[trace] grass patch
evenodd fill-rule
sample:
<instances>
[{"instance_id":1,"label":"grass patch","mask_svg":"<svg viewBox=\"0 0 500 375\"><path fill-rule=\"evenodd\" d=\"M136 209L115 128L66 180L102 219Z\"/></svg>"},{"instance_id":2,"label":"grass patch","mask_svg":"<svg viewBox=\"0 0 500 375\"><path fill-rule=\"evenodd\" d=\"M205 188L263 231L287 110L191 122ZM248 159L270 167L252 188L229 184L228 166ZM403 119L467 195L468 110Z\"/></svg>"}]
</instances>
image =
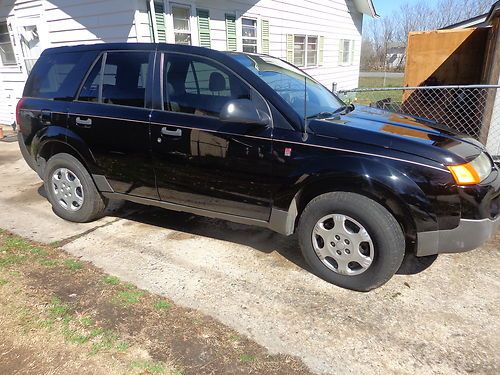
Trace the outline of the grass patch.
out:
<instances>
[{"instance_id":1,"label":"grass patch","mask_svg":"<svg viewBox=\"0 0 500 375\"><path fill-rule=\"evenodd\" d=\"M52 329L55 323L55 320L51 318L47 318L49 319L42 319L37 322L37 327L41 328Z\"/></svg>"},{"instance_id":2,"label":"grass patch","mask_svg":"<svg viewBox=\"0 0 500 375\"><path fill-rule=\"evenodd\" d=\"M247 363L254 362L256 358L254 355L247 354L243 354L241 355L240 356L240 361L244 363Z\"/></svg>"},{"instance_id":3,"label":"grass patch","mask_svg":"<svg viewBox=\"0 0 500 375\"><path fill-rule=\"evenodd\" d=\"M83 268L83 263L73 259L68 259L64 261L65 266L71 270L79 270Z\"/></svg>"},{"instance_id":4,"label":"grass patch","mask_svg":"<svg viewBox=\"0 0 500 375\"><path fill-rule=\"evenodd\" d=\"M156 374L161 374L165 373L166 369L165 365L161 362L149 361L135 361L131 363L130 367L133 369L139 369L143 370L147 373Z\"/></svg>"},{"instance_id":5,"label":"grass patch","mask_svg":"<svg viewBox=\"0 0 500 375\"><path fill-rule=\"evenodd\" d=\"M54 267L58 265L60 263L56 260L51 259L47 259L43 258L45 259L40 259L39 264L46 267Z\"/></svg>"},{"instance_id":6,"label":"grass patch","mask_svg":"<svg viewBox=\"0 0 500 375\"><path fill-rule=\"evenodd\" d=\"M51 316L57 318L62 318L66 317L69 314L70 310L70 306L64 303L57 297L53 297L50 302L49 307L49 311Z\"/></svg>"},{"instance_id":7,"label":"grass patch","mask_svg":"<svg viewBox=\"0 0 500 375\"><path fill-rule=\"evenodd\" d=\"M7 253L7 255L1 256L0 259L0 268L6 268L14 265L18 265L23 263L27 260L27 256L26 255L22 255Z\"/></svg>"},{"instance_id":8,"label":"grass patch","mask_svg":"<svg viewBox=\"0 0 500 375\"><path fill-rule=\"evenodd\" d=\"M6 285L8 282L8 281L4 279L0 279L0 286Z\"/></svg>"},{"instance_id":9,"label":"grass patch","mask_svg":"<svg viewBox=\"0 0 500 375\"><path fill-rule=\"evenodd\" d=\"M66 328L63 332L64 336L66 340L67 341L71 343L83 345L89 341L91 337L85 333L81 333L77 331L72 329Z\"/></svg>"},{"instance_id":10,"label":"grass patch","mask_svg":"<svg viewBox=\"0 0 500 375\"><path fill-rule=\"evenodd\" d=\"M143 292L135 290L124 290L126 291L121 291L115 296L114 301L116 303L123 305L132 305L138 303L144 294Z\"/></svg>"},{"instance_id":11,"label":"grass patch","mask_svg":"<svg viewBox=\"0 0 500 375\"><path fill-rule=\"evenodd\" d=\"M33 247L30 242L26 240L19 237L8 237L4 242L4 247L11 250L15 250L23 252L28 252Z\"/></svg>"},{"instance_id":12,"label":"grass patch","mask_svg":"<svg viewBox=\"0 0 500 375\"><path fill-rule=\"evenodd\" d=\"M103 279L104 283L110 285L116 285L120 284L120 279L118 277L114 276L105 276Z\"/></svg>"},{"instance_id":13,"label":"grass patch","mask_svg":"<svg viewBox=\"0 0 500 375\"><path fill-rule=\"evenodd\" d=\"M84 316L79 319L81 325L85 327L89 327L94 325L92 318L87 316Z\"/></svg>"},{"instance_id":14,"label":"grass patch","mask_svg":"<svg viewBox=\"0 0 500 375\"><path fill-rule=\"evenodd\" d=\"M90 333L95 335L94 337L100 336L100 340L94 343L93 344L91 350L91 354L94 355L102 351L107 351L115 349L119 346L117 342L119 338L113 331L101 329Z\"/></svg>"},{"instance_id":15,"label":"grass patch","mask_svg":"<svg viewBox=\"0 0 500 375\"><path fill-rule=\"evenodd\" d=\"M156 301L153 306L154 306L155 309L160 310L167 310L171 308L171 304L169 302L162 300L158 300L160 301Z\"/></svg>"},{"instance_id":16,"label":"grass patch","mask_svg":"<svg viewBox=\"0 0 500 375\"><path fill-rule=\"evenodd\" d=\"M39 247L34 246L28 251L32 254L43 257L47 257L48 255L47 251Z\"/></svg>"},{"instance_id":17,"label":"grass patch","mask_svg":"<svg viewBox=\"0 0 500 375\"><path fill-rule=\"evenodd\" d=\"M234 334L229 337L231 341L235 341L236 342L241 340L240 336L238 335L234 335Z\"/></svg>"},{"instance_id":18,"label":"grass patch","mask_svg":"<svg viewBox=\"0 0 500 375\"><path fill-rule=\"evenodd\" d=\"M128 342L124 341L121 341L116 344L116 350L120 352L123 352L129 349L130 348L130 344Z\"/></svg>"},{"instance_id":19,"label":"grass patch","mask_svg":"<svg viewBox=\"0 0 500 375\"><path fill-rule=\"evenodd\" d=\"M404 84L404 76L398 77L394 77L386 77L385 82L383 77L360 77L359 82L359 88L368 88L391 87L402 87Z\"/></svg>"}]
</instances>

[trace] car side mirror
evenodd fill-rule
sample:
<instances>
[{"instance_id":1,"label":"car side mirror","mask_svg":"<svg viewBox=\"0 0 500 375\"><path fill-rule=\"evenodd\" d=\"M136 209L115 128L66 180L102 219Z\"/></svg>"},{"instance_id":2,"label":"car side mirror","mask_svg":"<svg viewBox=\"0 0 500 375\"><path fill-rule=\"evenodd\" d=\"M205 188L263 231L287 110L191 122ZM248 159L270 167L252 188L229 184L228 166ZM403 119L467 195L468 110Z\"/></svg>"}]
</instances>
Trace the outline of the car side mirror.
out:
<instances>
[{"instance_id":1,"label":"car side mirror","mask_svg":"<svg viewBox=\"0 0 500 375\"><path fill-rule=\"evenodd\" d=\"M265 126L269 124L270 118L267 114L260 112L252 101L248 99L234 99L229 101L223 106L219 116L221 121L226 122L232 122Z\"/></svg>"}]
</instances>

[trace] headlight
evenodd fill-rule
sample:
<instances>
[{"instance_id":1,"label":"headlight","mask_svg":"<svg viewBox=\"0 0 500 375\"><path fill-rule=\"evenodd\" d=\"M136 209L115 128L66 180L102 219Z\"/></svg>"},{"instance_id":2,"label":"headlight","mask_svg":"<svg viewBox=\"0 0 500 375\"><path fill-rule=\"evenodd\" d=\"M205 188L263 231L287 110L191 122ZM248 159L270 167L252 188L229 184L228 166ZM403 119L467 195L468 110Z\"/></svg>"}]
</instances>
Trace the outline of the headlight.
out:
<instances>
[{"instance_id":1,"label":"headlight","mask_svg":"<svg viewBox=\"0 0 500 375\"><path fill-rule=\"evenodd\" d=\"M458 185L473 185L477 184L481 182L490 175L493 166L490 157L485 153L481 153L477 158L470 162L465 164L448 166L448 168L452 174L455 180Z\"/></svg>"}]
</instances>

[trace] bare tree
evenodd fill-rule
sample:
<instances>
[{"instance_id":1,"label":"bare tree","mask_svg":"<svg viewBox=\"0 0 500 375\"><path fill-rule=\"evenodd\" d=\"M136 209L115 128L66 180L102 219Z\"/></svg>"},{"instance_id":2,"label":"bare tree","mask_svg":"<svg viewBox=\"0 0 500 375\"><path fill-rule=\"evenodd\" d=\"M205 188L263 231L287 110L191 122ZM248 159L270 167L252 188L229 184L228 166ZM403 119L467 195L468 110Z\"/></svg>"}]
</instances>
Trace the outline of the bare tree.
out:
<instances>
[{"instance_id":1,"label":"bare tree","mask_svg":"<svg viewBox=\"0 0 500 375\"><path fill-rule=\"evenodd\" d=\"M390 47L406 47L409 32L416 31L435 30L488 12L496 0L436 0L432 5L423 0L411 3L407 0L400 5L398 10L394 11L391 15L385 16L380 20L370 20L368 24L368 30L364 37L370 40L371 47L362 49L366 53L370 53L369 59L373 69L382 69L386 68L387 62L387 53ZM366 55L362 54L364 60Z\"/></svg>"},{"instance_id":2,"label":"bare tree","mask_svg":"<svg viewBox=\"0 0 500 375\"><path fill-rule=\"evenodd\" d=\"M439 0L436 6L435 6L432 19L434 28L441 28L488 12L494 2L493 0L463 0L459 1L453 0Z\"/></svg>"}]
</instances>

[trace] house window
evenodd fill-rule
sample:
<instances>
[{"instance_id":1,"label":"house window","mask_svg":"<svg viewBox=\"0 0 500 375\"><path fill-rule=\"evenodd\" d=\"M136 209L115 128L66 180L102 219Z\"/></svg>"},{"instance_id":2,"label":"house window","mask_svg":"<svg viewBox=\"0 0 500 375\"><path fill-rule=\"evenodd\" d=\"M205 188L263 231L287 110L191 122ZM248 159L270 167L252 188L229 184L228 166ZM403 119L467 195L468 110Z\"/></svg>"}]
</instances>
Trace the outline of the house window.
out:
<instances>
[{"instance_id":1,"label":"house window","mask_svg":"<svg viewBox=\"0 0 500 375\"><path fill-rule=\"evenodd\" d=\"M172 6L172 11L174 30L175 40L175 44L192 45L191 36L190 13L190 8L177 6Z\"/></svg>"},{"instance_id":2,"label":"house window","mask_svg":"<svg viewBox=\"0 0 500 375\"><path fill-rule=\"evenodd\" d=\"M0 55L3 65L12 65L16 64L16 60L9 34L7 24L6 22L0 22Z\"/></svg>"},{"instance_id":3,"label":"house window","mask_svg":"<svg viewBox=\"0 0 500 375\"><path fill-rule=\"evenodd\" d=\"M242 18L242 40L243 52L253 53L257 53L257 21L253 19L246 18Z\"/></svg>"},{"instance_id":4,"label":"house window","mask_svg":"<svg viewBox=\"0 0 500 375\"><path fill-rule=\"evenodd\" d=\"M314 36L294 35L294 58L293 63L300 67L310 67L318 65L318 36Z\"/></svg>"},{"instance_id":5,"label":"house window","mask_svg":"<svg viewBox=\"0 0 500 375\"><path fill-rule=\"evenodd\" d=\"M316 66L318 62L318 37L316 36L309 36L307 39L307 66Z\"/></svg>"},{"instance_id":6,"label":"house window","mask_svg":"<svg viewBox=\"0 0 500 375\"><path fill-rule=\"evenodd\" d=\"M304 36L295 36L294 39L294 64L300 67L305 66L305 57L306 53L305 48L305 43L306 37Z\"/></svg>"},{"instance_id":7,"label":"house window","mask_svg":"<svg viewBox=\"0 0 500 375\"><path fill-rule=\"evenodd\" d=\"M354 61L354 47L355 41L351 40L343 39L340 40L339 53L339 64L342 65L353 65Z\"/></svg>"}]
</instances>

